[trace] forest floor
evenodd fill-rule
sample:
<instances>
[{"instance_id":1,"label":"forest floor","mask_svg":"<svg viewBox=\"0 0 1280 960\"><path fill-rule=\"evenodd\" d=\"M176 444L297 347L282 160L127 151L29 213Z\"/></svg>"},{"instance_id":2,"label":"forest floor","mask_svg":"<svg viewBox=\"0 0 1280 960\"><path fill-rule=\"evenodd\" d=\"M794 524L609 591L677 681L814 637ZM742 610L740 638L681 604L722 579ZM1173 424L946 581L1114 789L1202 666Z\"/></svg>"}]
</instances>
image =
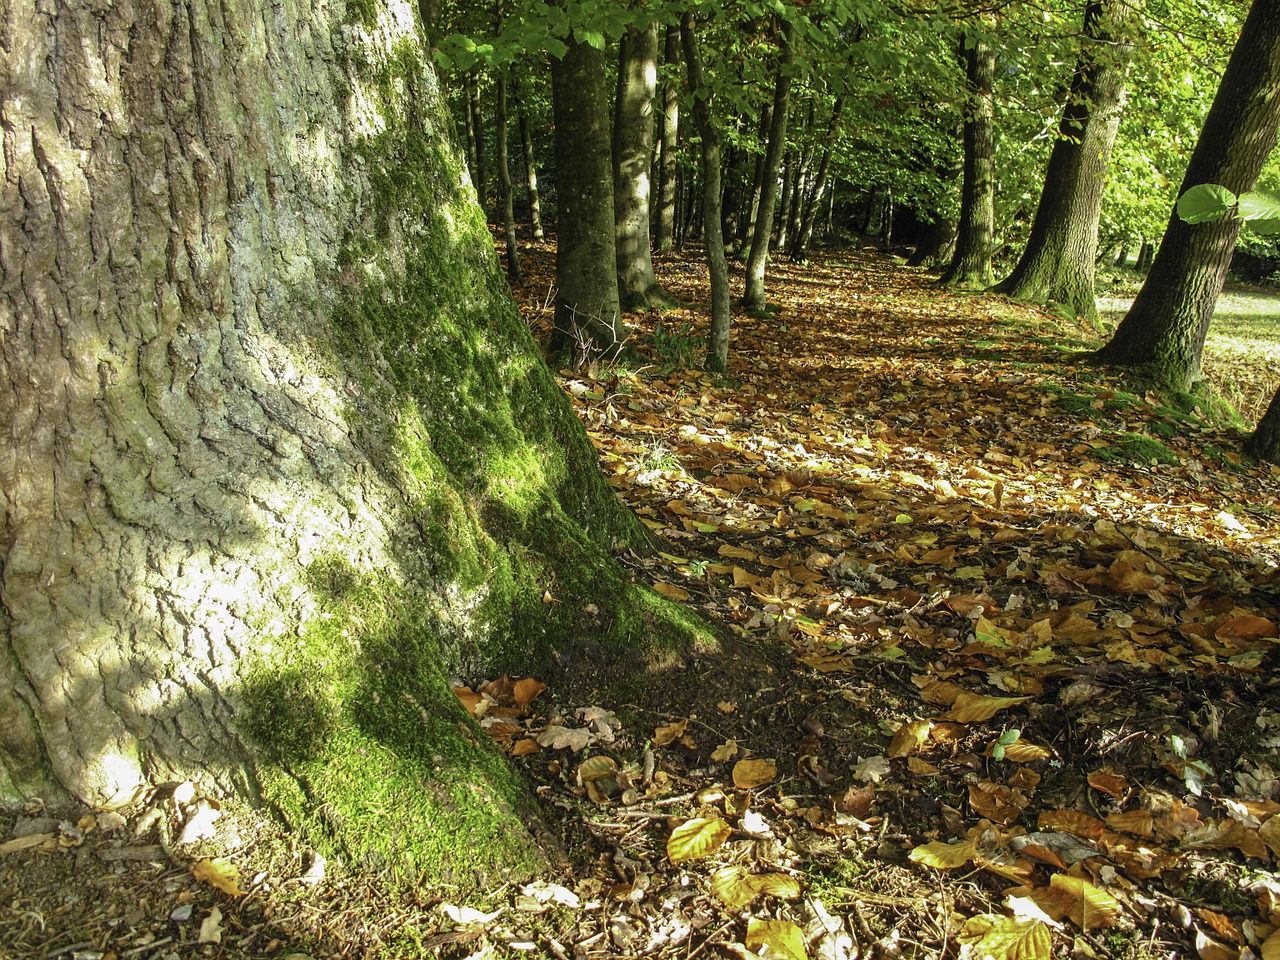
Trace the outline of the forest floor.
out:
<instances>
[{"instance_id":1,"label":"forest floor","mask_svg":"<svg viewBox=\"0 0 1280 960\"><path fill-rule=\"evenodd\" d=\"M1280 958L1280 579L1280 469L1242 456L1240 432L1191 399L1140 394L1083 360L1098 332L991 296L954 294L882 254L846 249L770 268L775 313L764 320L735 315L729 374L701 373L707 272L692 259L661 259L660 280L693 307L629 317L638 361L596 364L561 375L617 491L666 545L658 554L626 561L668 598L691 605L724 633L721 651L653 681L635 702L566 702L536 681L478 677L460 696L504 743L540 798L567 855L559 875L494 891L486 903L453 903L440 891L393 891L247 823L233 860L248 896L226 896L217 862L197 878L150 835L87 819L58 825L60 852L0 849L0 956L116 960L182 957L395 956L610 958L1048 958ZM517 298L538 334L547 334L552 249L530 248Z\"/></svg>"}]
</instances>

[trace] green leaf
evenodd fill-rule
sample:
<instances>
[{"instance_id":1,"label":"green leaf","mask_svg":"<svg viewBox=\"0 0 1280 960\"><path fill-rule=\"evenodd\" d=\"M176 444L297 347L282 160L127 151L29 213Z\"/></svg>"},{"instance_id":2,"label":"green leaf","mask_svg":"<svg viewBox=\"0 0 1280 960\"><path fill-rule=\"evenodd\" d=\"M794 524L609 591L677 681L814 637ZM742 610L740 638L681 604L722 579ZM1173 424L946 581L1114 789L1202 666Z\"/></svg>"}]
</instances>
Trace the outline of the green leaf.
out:
<instances>
[{"instance_id":1,"label":"green leaf","mask_svg":"<svg viewBox=\"0 0 1280 960\"><path fill-rule=\"evenodd\" d=\"M598 50L604 50L605 46L605 38L603 33L597 30L584 29L580 28L574 30L574 35L576 40L581 43L585 43Z\"/></svg>"},{"instance_id":2,"label":"green leaf","mask_svg":"<svg viewBox=\"0 0 1280 960\"><path fill-rule=\"evenodd\" d=\"M1238 212L1240 217L1247 221L1280 221L1280 197L1266 193L1255 191L1241 194L1238 199Z\"/></svg>"},{"instance_id":3,"label":"green leaf","mask_svg":"<svg viewBox=\"0 0 1280 960\"><path fill-rule=\"evenodd\" d=\"M1186 191L1177 201L1176 210L1179 217L1190 225L1211 221L1230 211L1236 204L1237 198L1229 189L1216 184L1199 184Z\"/></svg>"}]
</instances>

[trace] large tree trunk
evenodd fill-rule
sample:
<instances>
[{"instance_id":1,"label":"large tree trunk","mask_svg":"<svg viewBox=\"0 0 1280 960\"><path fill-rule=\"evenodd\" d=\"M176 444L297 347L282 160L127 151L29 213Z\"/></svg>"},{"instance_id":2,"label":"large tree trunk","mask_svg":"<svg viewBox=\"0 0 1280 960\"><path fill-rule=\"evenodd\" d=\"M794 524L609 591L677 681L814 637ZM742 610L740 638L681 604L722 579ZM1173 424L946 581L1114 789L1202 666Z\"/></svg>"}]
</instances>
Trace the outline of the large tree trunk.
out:
<instances>
[{"instance_id":1,"label":"large tree trunk","mask_svg":"<svg viewBox=\"0 0 1280 960\"><path fill-rule=\"evenodd\" d=\"M554 329L550 347L555 352L573 352L575 363L615 354L623 345L616 267L610 125L603 52L570 36L564 56L552 62L556 171L559 200L557 222L557 292Z\"/></svg>"},{"instance_id":2,"label":"large tree trunk","mask_svg":"<svg viewBox=\"0 0 1280 960\"><path fill-rule=\"evenodd\" d=\"M701 56L695 30L693 14L686 11L681 19L682 40L693 103L695 121L701 141L702 203L706 256L710 273L712 314L706 366L709 371L721 372L726 371L730 329L730 301L727 264L721 227L720 206L720 139L711 114L711 92L706 89Z\"/></svg>"},{"instance_id":3,"label":"large tree trunk","mask_svg":"<svg viewBox=\"0 0 1280 960\"><path fill-rule=\"evenodd\" d=\"M1129 29L1142 5L1142 0L1092 0L1086 6L1083 27L1085 47L1076 70L1046 172L1046 178L1025 250L1012 273L994 289L1016 299L1039 303L1058 303L1091 322L1096 321L1095 275L1098 227L1110 154L1118 130L1125 99L1125 74L1133 44Z\"/></svg>"},{"instance_id":4,"label":"large tree trunk","mask_svg":"<svg viewBox=\"0 0 1280 960\"><path fill-rule=\"evenodd\" d=\"M1253 456L1275 463L1280 463L1280 391L1277 391L1254 432L1245 444L1246 451Z\"/></svg>"},{"instance_id":5,"label":"large tree trunk","mask_svg":"<svg viewBox=\"0 0 1280 960\"><path fill-rule=\"evenodd\" d=\"M777 192L776 181L786 143L788 108L792 81L791 68L794 57L793 41L794 28L789 21L784 21L779 39L780 55L775 85L771 123L765 157L759 207L754 226L751 246L746 265L743 300L743 306L747 311L762 312L766 309L765 280Z\"/></svg>"},{"instance_id":6,"label":"large tree trunk","mask_svg":"<svg viewBox=\"0 0 1280 960\"><path fill-rule=\"evenodd\" d=\"M1212 315L1229 267L1242 222L1232 215L1208 223L1187 224L1173 213L1142 289L1109 343L1095 357L1100 363L1145 366L1153 379L1177 389L1186 389L1199 378L1201 355ZM1280 0L1254 0L1194 150L1179 193L1197 184L1217 183L1238 194L1250 190L1275 143L1280 116Z\"/></svg>"},{"instance_id":7,"label":"large tree trunk","mask_svg":"<svg viewBox=\"0 0 1280 960\"><path fill-rule=\"evenodd\" d=\"M524 792L449 689L451 674L553 668L558 658L627 663L654 629L677 636L664 610L617 573L608 549L644 536L600 475L593 450L508 298L481 213L474 204L411 7L356 6L357 30L330 3L174 5L126 0L107 4L13 0L4 8L0 57L0 491L0 802L130 799L151 784L195 778L227 795L266 803L350 862L468 886L533 871L542 859L519 815Z\"/></svg>"},{"instance_id":8,"label":"large tree trunk","mask_svg":"<svg viewBox=\"0 0 1280 960\"><path fill-rule=\"evenodd\" d=\"M621 39L613 135L614 185L614 212L617 278L621 307L625 310L639 310L661 302L670 302L655 279L650 244L650 203L654 121L653 112L656 90L658 26L656 20L643 29L630 28Z\"/></svg>"},{"instance_id":9,"label":"large tree trunk","mask_svg":"<svg viewBox=\"0 0 1280 960\"><path fill-rule=\"evenodd\" d=\"M659 146L659 180L658 201L655 219L656 235L654 241L659 253L669 253L673 247L676 219L677 191L677 157L679 134L679 82L674 72L680 62L680 32L678 26L668 26L665 31L663 61L669 69L662 90L662 119Z\"/></svg>"},{"instance_id":10,"label":"large tree trunk","mask_svg":"<svg viewBox=\"0 0 1280 960\"><path fill-rule=\"evenodd\" d=\"M992 46L977 33L968 38L961 56L965 63L969 97L963 129L964 163L959 229L951 263L940 279L941 283L963 289L985 289L993 283L992 250L994 234L995 151L994 140L994 85L996 58Z\"/></svg>"}]
</instances>

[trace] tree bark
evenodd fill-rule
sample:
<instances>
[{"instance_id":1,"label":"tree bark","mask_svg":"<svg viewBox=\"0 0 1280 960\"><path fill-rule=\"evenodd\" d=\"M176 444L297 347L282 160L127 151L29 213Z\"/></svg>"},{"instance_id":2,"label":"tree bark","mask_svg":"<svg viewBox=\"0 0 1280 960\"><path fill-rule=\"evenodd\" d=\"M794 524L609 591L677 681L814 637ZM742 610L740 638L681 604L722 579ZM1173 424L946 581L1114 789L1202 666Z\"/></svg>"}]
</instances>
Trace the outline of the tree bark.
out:
<instances>
[{"instance_id":1,"label":"tree bark","mask_svg":"<svg viewBox=\"0 0 1280 960\"><path fill-rule=\"evenodd\" d=\"M509 169L507 138L508 117L507 112L507 82L506 69L502 68L496 78L495 129L495 162L497 166L500 204L503 220L507 276L511 285L517 285L522 281L514 213L512 182ZM495 0L495 27L498 34L502 32L504 16L503 0Z\"/></svg>"},{"instance_id":2,"label":"tree bark","mask_svg":"<svg viewBox=\"0 0 1280 960\"><path fill-rule=\"evenodd\" d=\"M564 57L552 62L556 166L559 201L556 266L558 287L553 335L550 346L553 352L571 352L575 363L588 362L600 356L614 356L623 346L616 267L610 125L608 113L603 51L569 37Z\"/></svg>"},{"instance_id":3,"label":"tree bark","mask_svg":"<svg viewBox=\"0 0 1280 960\"><path fill-rule=\"evenodd\" d=\"M468 107L474 134L475 164L473 168L474 183L481 208L488 214L488 172L485 151L483 114L482 109L481 76L478 68L469 72L470 82L467 89L468 95Z\"/></svg>"},{"instance_id":4,"label":"tree bark","mask_svg":"<svg viewBox=\"0 0 1280 960\"><path fill-rule=\"evenodd\" d=\"M679 138L679 83L673 70L669 70L662 91L663 106L660 138L658 203L655 220L656 230L655 244L659 253L670 253L673 247L676 219L677 191L677 158ZM677 26L668 26L665 31L663 60L667 67L678 68L680 61L680 32Z\"/></svg>"},{"instance_id":5,"label":"tree bark","mask_svg":"<svg viewBox=\"0 0 1280 960\"><path fill-rule=\"evenodd\" d=\"M803 260L806 256L812 236L814 224L827 180L829 167L846 97L842 94L836 98L828 124L828 130L817 172L814 176L811 188L805 193L799 227L791 244L790 255L793 260Z\"/></svg>"},{"instance_id":6,"label":"tree bark","mask_svg":"<svg viewBox=\"0 0 1280 960\"><path fill-rule=\"evenodd\" d=\"M534 239L542 239L544 235L541 213L541 209L536 160L525 98L519 80L513 77L512 83L517 105L518 122L529 204L530 229Z\"/></svg>"},{"instance_id":7,"label":"tree bark","mask_svg":"<svg viewBox=\"0 0 1280 960\"><path fill-rule=\"evenodd\" d=\"M1095 355L1100 363L1145 367L1155 381L1177 389L1187 389L1199 378L1201 357L1211 318L1229 267L1242 221L1232 215L1202 224L1186 224L1174 212L1142 288L1110 342ZM1217 183L1238 194L1251 190L1275 143L1280 116L1280 0L1254 0L1190 160L1179 194L1199 183Z\"/></svg>"},{"instance_id":8,"label":"tree bark","mask_svg":"<svg viewBox=\"0 0 1280 960\"><path fill-rule=\"evenodd\" d=\"M1098 228L1109 160L1125 102L1125 76L1133 45L1130 28L1140 12L1144 0L1091 0L1085 7L1083 30L1085 46L1076 69L1047 168L1043 189L1025 250L1010 276L995 287L996 291L1026 302L1060 304L1091 323L1097 320L1095 285Z\"/></svg>"},{"instance_id":9,"label":"tree bark","mask_svg":"<svg viewBox=\"0 0 1280 960\"><path fill-rule=\"evenodd\" d=\"M353 29L322 3L10 2L0 14L0 432L0 806L77 797L89 804L126 801L163 782L197 779L225 803L263 802L307 834L307 844L408 880L488 888L541 866L525 791L449 689L452 675L548 669L578 659L636 669L636 644L657 630L678 637L682 613L636 623L634 609L660 610L613 565L611 548L645 540L600 474L596 455L507 295L483 218L474 201L412 8L355 8L379 29Z\"/></svg>"},{"instance_id":10,"label":"tree bark","mask_svg":"<svg viewBox=\"0 0 1280 960\"><path fill-rule=\"evenodd\" d=\"M758 217L761 193L764 176L765 152L757 153L754 165L747 212L742 238L742 246L739 251L739 257L750 249L754 241L755 225ZM772 102L764 104L758 124L758 141L767 148L768 137L772 122Z\"/></svg>"},{"instance_id":11,"label":"tree bark","mask_svg":"<svg viewBox=\"0 0 1280 960\"><path fill-rule=\"evenodd\" d=\"M1254 432L1245 443L1245 451L1256 458L1280 464L1280 391L1277 391Z\"/></svg>"},{"instance_id":12,"label":"tree bark","mask_svg":"<svg viewBox=\"0 0 1280 960\"><path fill-rule=\"evenodd\" d=\"M705 244L711 287L711 325L705 369L720 373L726 370L730 330L730 300L727 265L721 229L720 206L720 139L712 117L710 91L706 89L701 56L695 30L693 13L686 11L681 20L681 32L696 125L701 139L702 202Z\"/></svg>"},{"instance_id":13,"label":"tree bark","mask_svg":"<svg viewBox=\"0 0 1280 960\"><path fill-rule=\"evenodd\" d=\"M994 206L995 178L994 105L995 51L985 39L975 34L967 38L965 48L961 52L965 64L969 98L963 129L964 153L961 210L956 245L951 264L940 279L939 283L963 289L985 289L993 283L992 254L995 221Z\"/></svg>"},{"instance_id":14,"label":"tree bark","mask_svg":"<svg viewBox=\"0 0 1280 960\"><path fill-rule=\"evenodd\" d=\"M743 300L743 308L751 312L763 312L766 307L765 280L777 193L777 177L786 143L789 98L792 81L791 68L794 57L793 41L795 28L785 20L781 27L779 42L779 62L775 85L768 144L766 150L759 208L753 231L752 241L746 265Z\"/></svg>"},{"instance_id":15,"label":"tree bark","mask_svg":"<svg viewBox=\"0 0 1280 960\"><path fill-rule=\"evenodd\" d=\"M629 28L620 43L613 137L614 184L614 213L617 280L621 309L638 310L669 301L655 278L650 245L650 202L654 123L653 111L656 91L658 26L655 20L643 29Z\"/></svg>"}]
</instances>

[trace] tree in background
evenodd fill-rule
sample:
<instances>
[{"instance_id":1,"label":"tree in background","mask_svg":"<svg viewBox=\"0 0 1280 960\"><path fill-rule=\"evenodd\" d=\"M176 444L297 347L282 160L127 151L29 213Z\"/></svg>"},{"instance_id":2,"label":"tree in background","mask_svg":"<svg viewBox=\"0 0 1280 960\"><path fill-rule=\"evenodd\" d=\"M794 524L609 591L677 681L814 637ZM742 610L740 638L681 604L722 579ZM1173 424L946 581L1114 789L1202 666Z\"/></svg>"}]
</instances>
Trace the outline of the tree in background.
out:
<instances>
[{"instance_id":1,"label":"tree in background","mask_svg":"<svg viewBox=\"0 0 1280 960\"><path fill-rule=\"evenodd\" d=\"M1095 276L1098 227L1110 155L1124 107L1126 66L1134 44L1131 32L1142 6L1142 0L1093 0L1085 5L1083 29L1084 44L1051 153L1038 206L1026 246L1011 274L993 289L1014 298L1039 303L1058 303L1091 322L1096 321Z\"/></svg>"},{"instance_id":2,"label":"tree in background","mask_svg":"<svg viewBox=\"0 0 1280 960\"><path fill-rule=\"evenodd\" d=\"M1216 301L1223 287L1241 225L1236 217L1221 217L1202 223L1186 223L1174 212L1143 287L1109 343L1095 355L1099 363L1140 367L1158 383L1178 389L1189 389L1198 378L1202 353ZM1238 195L1252 188L1275 143L1280 117L1280 0L1254 0L1186 170L1181 193L1198 184L1217 184Z\"/></svg>"}]
</instances>

